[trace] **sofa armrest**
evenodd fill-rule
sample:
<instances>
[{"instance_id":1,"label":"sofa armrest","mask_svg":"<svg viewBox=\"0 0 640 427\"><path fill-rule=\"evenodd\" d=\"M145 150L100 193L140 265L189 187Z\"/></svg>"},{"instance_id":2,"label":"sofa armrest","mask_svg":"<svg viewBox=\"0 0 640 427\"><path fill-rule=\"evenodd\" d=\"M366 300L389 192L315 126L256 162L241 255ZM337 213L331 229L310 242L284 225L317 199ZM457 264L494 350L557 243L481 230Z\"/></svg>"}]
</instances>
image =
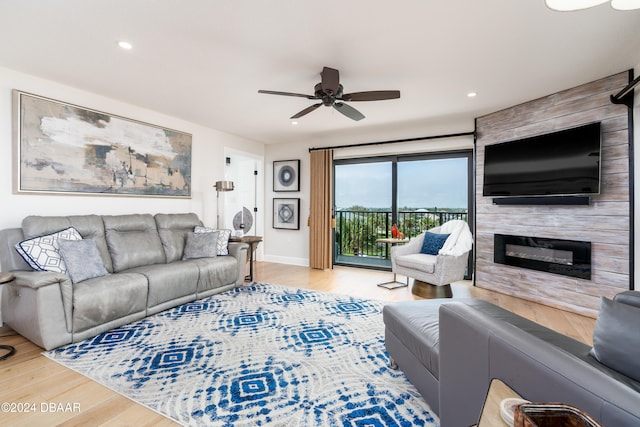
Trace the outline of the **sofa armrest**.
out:
<instances>
[{"instance_id":1,"label":"sofa armrest","mask_svg":"<svg viewBox=\"0 0 640 427\"><path fill-rule=\"evenodd\" d=\"M73 288L70 278L66 275L58 272L36 271L13 271L15 279L9 286L15 287L19 292L19 288L28 288L36 292L41 288L49 286L59 287L59 291L62 298L62 302L66 326L67 331L72 332ZM55 304L55 300L50 303Z\"/></svg>"},{"instance_id":2,"label":"sofa armrest","mask_svg":"<svg viewBox=\"0 0 640 427\"><path fill-rule=\"evenodd\" d=\"M443 273L440 279L441 283L450 283L464 279L469 252L457 256L447 255L438 255L436 261L436 266L435 271Z\"/></svg>"},{"instance_id":3,"label":"sofa armrest","mask_svg":"<svg viewBox=\"0 0 640 427\"><path fill-rule=\"evenodd\" d=\"M230 242L228 246L229 255L237 259L242 264L246 263L248 250L249 246L247 243L235 242Z\"/></svg>"},{"instance_id":4,"label":"sofa armrest","mask_svg":"<svg viewBox=\"0 0 640 427\"><path fill-rule=\"evenodd\" d=\"M248 254L249 244L240 242L229 242L228 248L230 256L236 258L238 265L238 278L236 282L236 286L240 286L244 283L246 264L248 258Z\"/></svg>"},{"instance_id":5,"label":"sofa armrest","mask_svg":"<svg viewBox=\"0 0 640 427\"><path fill-rule=\"evenodd\" d=\"M56 272L38 271L13 271L16 280L12 284L12 286L25 287L36 289L45 286L57 284L70 279L64 274Z\"/></svg>"},{"instance_id":6,"label":"sofa armrest","mask_svg":"<svg viewBox=\"0 0 640 427\"><path fill-rule=\"evenodd\" d=\"M501 379L524 398L533 401L562 402L577 406L608 426L640 426L640 393L584 360L589 350L588 346L513 315L514 325L507 316L497 317L465 304L452 303L441 306L439 319L440 357L440 417L442 427L469 425L477 422L491 379L496 378ZM536 335L526 331L529 327Z\"/></svg>"},{"instance_id":7,"label":"sofa armrest","mask_svg":"<svg viewBox=\"0 0 640 427\"><path fill-rule=\"evenodd\" d=\"M3 286L1 299L3 320L8 326L34 343L48 350L72 341L72 311L73 289L70 279L66 275L53 272L21 271L13 271L15 280Z\"/></svg>"},{"instance_id":8,"label":"sofa armrest","mask_svg":"<svg viewBox=\"0 0 640 427\"><path fill-rule=\"evenodd\" d=\"M626 291L618 294L614 296L614 300L618 302L640 308L640 291Z\"/></svg>"},{"instance_id":9,"label":"sofa armrest","mask_svg":"<svg viewBox=\"0 0 640 427\"><path fill-rule=\"evenodd\" d=\"M392 259L396 257L410 254L419 253L422 247L424 236L424 232L405 244L397 245L392 246L390 255Z\"/></svg>"}]
</instances>

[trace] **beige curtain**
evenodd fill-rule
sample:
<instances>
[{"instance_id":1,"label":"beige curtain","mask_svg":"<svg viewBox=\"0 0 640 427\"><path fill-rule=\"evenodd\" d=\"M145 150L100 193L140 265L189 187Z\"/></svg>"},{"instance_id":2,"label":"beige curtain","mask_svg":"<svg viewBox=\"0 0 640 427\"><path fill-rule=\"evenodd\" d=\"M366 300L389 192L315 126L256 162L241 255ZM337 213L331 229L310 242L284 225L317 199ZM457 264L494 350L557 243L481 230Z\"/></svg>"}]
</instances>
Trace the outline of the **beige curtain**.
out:
<instances>
[{"instance_id":1,"label":"beige curtain","mask_svg":"<svg viewBox=\"0 0 640 427\"><path fill-rule=\"evenodd\" d=\"M310 154L311 195L309 220L310 234L310 250L309 263L311 268L320 269L332 268L332 254L331 250L332 244L333 212L332 200L333 178L333 150L312 150Z\"/></svg>"}]
</instances>

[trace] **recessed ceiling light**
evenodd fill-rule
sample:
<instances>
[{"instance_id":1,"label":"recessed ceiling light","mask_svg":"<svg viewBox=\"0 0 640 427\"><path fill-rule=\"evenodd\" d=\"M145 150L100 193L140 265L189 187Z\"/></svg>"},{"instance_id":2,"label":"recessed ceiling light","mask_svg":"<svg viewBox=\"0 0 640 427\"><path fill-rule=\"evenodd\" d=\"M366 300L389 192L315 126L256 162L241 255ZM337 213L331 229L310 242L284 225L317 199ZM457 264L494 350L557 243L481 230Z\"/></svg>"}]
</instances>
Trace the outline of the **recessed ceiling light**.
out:
<instances>
[{"instance_id":1,"label":"recessed ceiling light","mask_svg":"<svg viewBox=\"0 0 640 427\"><path fill-rule=\"evenodd\" d=\"M298 122L297 121L293 121L292 120L291 125L298 125Z\"/></svg>"},{"instance_id":2,"label":"recessed ceiling light","mask_svg":"<svg viewBox=\"0 0 640 427\"><path fill-rule=\"evenodd\" d=\"M469 92L468 94L467 92L467 97L472 98L477 96L477 93L475 92Z\"/></svg>"},{"instance_id":3,"label":"recessed ceiling light","mask_svg":"<svg viewBox=\"0 0 640 427\"><path fill-rule=\"evenodd\" d=\"M558 11L574 11L588 8L596 6L603 3L607 2L609 0L546 0L546 5L551 9Z\"/></svg>"},{"instance_id":4,"label":"recessed ceiling light","mask_svg":"<svg viewBox=\"0 0 640 427\"><path fill-rule=\"evenodd\" d=\"M640 0L611 0L611 5L614 9L623 11L626 10L631 10L640 9Z\"/></svg>"},{"instance_id":5,"label":"recessed ceiling light","mask_svg":"<svg viewBox=\"0 0 640 427\"><path fill-rule=\"evenodd\" d=\"M131 43L124 41L120 41L117 43L119 47L123 49L128 50L132 49L132 47L133 47Z\"/></svg>"}]
</instances>

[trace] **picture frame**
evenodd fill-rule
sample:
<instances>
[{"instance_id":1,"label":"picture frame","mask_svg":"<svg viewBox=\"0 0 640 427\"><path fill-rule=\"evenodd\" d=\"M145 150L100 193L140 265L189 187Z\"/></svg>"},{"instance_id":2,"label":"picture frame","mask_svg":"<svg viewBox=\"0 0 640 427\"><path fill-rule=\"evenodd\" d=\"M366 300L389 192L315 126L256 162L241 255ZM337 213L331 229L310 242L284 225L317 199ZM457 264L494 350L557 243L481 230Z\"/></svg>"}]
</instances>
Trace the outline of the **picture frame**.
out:
<instances>
[{"instance_id":1,"label":"picture frame","mask_svg":"<svg viewBox=\"0 0 640 427\"><path fill-rule=\"evenodd\" d=\"M184 198L191 198L192 135L190 134L17 90L13 90L14 142L13 193L72 195L97 195Z\"/></svg>"},{"instance_id":2,"label":"picture frame","mask_svg":"<svg viewBox=\"0 0 640 427\"><path fill-rule=\"evenodd\" d=\"M273 192L293 192L300 191L300 162L299 158L294 160L273 161Z\"/></svg>"},{"instance_id":3,"label":"picture frame","mask_svg":"<svg viewBox=\"0 0 640 427\"><path fill-rule=\"evenodd\" d=\"M299 230L300 226L300 198L273 198L273 229L282 229Z\"/></svg>"}]
</instances>

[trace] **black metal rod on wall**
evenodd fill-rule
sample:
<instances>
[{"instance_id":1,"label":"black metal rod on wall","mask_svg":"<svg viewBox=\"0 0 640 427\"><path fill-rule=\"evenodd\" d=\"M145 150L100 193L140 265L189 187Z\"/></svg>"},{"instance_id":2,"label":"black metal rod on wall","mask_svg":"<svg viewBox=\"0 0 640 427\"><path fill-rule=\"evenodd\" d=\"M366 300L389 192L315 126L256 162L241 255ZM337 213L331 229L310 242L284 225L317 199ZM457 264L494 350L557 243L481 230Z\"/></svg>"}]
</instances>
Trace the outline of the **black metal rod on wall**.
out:
<instances>
[{"instance_id":1,"label":"black metal rod on wall","mask_svg":"<svg viewBox=\"0 0 640 427\"><path fill-rule=\"evenodd\" d=\"M611 95L610 98L611 102L615 104L624 104L629 108L633 108L634 99L634 95L633 90L640 82L640 76L638 76L629 83L628 85L615 95ZM632 74L634 70L629 70L629 73Z\"/></svg>"},{"instance_id":2,"label":"black metal rod on wall","mask_svg":"<svg viewBox=\"0 0 640 427\"><path fill-rule=\"evenodd\" d=\"M410 142L414 142L424 140L448 138L464 136L475 136L475 131L470 132L465 132L431 136L419 137L403 139L392 140L375 142L352 144L342 145L337 146L317 147L313 147L309 148L309 152L314 151L328 149L337 149L359 147L381 145L386 144L390 144Z\"/></svg>"}]
</instances>

